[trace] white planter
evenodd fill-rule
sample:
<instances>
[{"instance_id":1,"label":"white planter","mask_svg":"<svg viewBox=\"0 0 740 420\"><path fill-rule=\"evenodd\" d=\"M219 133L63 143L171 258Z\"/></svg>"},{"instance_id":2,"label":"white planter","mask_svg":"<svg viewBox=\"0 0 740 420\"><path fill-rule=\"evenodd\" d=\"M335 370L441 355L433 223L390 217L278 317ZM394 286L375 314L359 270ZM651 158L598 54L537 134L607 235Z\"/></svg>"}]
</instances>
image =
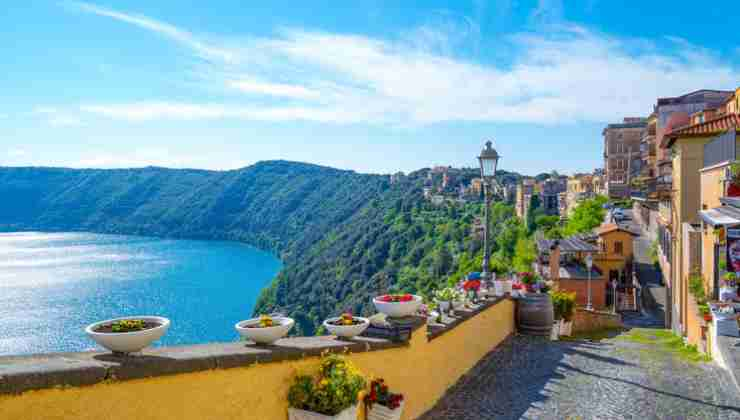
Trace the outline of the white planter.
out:
<instances>
[{"instance_id":1,"label":"white planter","mask_svg":"<svg viewBox=\"0 0 740 420\"><path fill-rule=\"evenodd\" d=\"M452 306L453 310L458 310L464 308L465 304L465 301L459 300L461 301L454 301L452 302Z\"/></svg>"},{"instance_id":2,"label":"white planter","mask_svg":"<svg viewBox=\"0 0 740 420\"><path fill-rule=\"evenodd\" d=\"M170 320L164 317L150 316L136 316L132 317L125 317L112 319L95 323L86 327L85 331L88 336L101 346L113 352L126 353L139 352L149 345L163 336L167 331L170 325ZM160 326L147 330L121 333L103 333L94 331L97 327L110 324L114 322L125 320L143 320L149 322L155 322L160 324Z\"/></svg>"},{"instance_id":3,"label":"white planter","mask_svg":"<svg viewBox=\"0 0 740 420\"><path fill-rule=\"evenodd\" d=\"M572 329L573 321L560 321L560 330L559 332L561 336L565 336L569 337L572 336Z\"/></svg>"},{"instance_id":4,"label":"white planter","mask_svg":"<svg viewBox=\"0 0 740 420\"><path fill-rule=\"evenodd\" d=\"M437 319L439 318L440 314L440 313L436 311L431 311L433 312L430 312L427 318L427 324L433 324L437 323Z\"/></svg>"},{"instance_id":5,"label":"white planter","mask_svg":"<svg viewBox=\"0 0 740 420\"><path fill-rule=\"evenodd\" d=\"M513 282L510 280L507 280L503 281L503 290L504 294L508 293L511 294L512 292L512 288Z\"/></svg>"},{"instance_id":6,"label":"white planter","mask_svg":"<svg viewBox=\"0 0 740 420\"><path fill-rule=\"evenodd\" d=\"M367 420L400 420L403 412L404 402L402 401L399 407L394 410L388 408L379 404L374 404L372 409L368 410L367 415Z\"/></svg>"},{"instance_id":7,"label":"white planter","mask_svg":"<svg viewBox=\"0 0 740 420\"><path fill-rule=\"evenodd\" d=\"M560 328L561 321L559 320L554 322L553 327L551 330L551 335L550 337L552 341L558 341L559 338Z\"/></svg>"},{"instance_id":8,"label":"white planter","mask_svg":"<svg viewBox=\"0 0 740 420\"><path fill-rule=\"evenodd\" d=\"M282 317L275 317L271 319L279 325L263 328L254 328L250 326L259 324L260 320L259 318L255 318L239 322L235 326L235 328L240 335L259 344L270 344L287 335L287 334L293 326L295 322L292 318Z\"/></svg>"},{"instance_id":9,"label":"white planter","mask_svg":"<svg viewBox=\"0 0 740 420\"><path fill-rule=\"evenodd\" d=\"M361 324L351 325L334 325L330 323L341 319L341 317L336 317L334 318L330 318L324 321L323 325L329 332L329 333L338 337L351 338L361 334L361 333L365 331L370 324L370 322L367 318L355 317L354 318L361 321Z\"/></svg>"},{"instance_id":10,"label":"white planter","mask_svg":"<svg viewBox=\"0 0 740 420\"><path fill-rule=\"evenodd\" d=\"M452 304L448 301L440 301L436 302L438 303L439 310L445 313L449 312L451 305Z\"/></svg>"},{"instance_id":11,"label":"white planter","mask_svg":"<svg viewBox=\"0 0 740 420\"><path fill-rule=\"evenodd\" d=\"M422 296L413 295L413 300L406 302L383 302L377 297L372 300L377 311L386 315L389 317L404 317L414 315L422 303Z\"/></svg>"},{"instance_id":12,"label":"white planter","mask_svg":"<svg viewBox=\"0 0 740 420\"><path fill-rule=\"evenodd\" d=\"M497 296L503 296L505 292L504 291L504 281L494 281L494 295Z\"/></svg>"},{"instance_id":13,"label":"white planter","mask_svg":"<svg viewBox=\"0 0 740 420\"><path fill-rule=\"evenodd\" d=\"M288 409L289 420L356 420L357 416L357 406L354 405L334 416L329 416L309 411L292 408Z\"/></svg>"}]
</instances>

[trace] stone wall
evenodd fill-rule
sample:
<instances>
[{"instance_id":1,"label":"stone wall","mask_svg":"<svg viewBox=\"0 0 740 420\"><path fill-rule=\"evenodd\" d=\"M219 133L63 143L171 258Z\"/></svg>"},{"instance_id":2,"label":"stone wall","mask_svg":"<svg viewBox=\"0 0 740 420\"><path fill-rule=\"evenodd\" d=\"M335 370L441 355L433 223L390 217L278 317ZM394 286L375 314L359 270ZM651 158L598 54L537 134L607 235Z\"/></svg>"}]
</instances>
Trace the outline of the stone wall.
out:
<instances>
[{"instance_id":1,"label":"stone wall","mask_svg":"<svg viewBox=\"0 0 740 420\"><path fill-rule=\"evenodd\" d=\"M579 308L576 312L573 325L573 333L587 333L607 329L621 328L623 326L621 316L620 314L614 314L610 312L598 311L589 311Z\"/></svg>"}]
</instances>

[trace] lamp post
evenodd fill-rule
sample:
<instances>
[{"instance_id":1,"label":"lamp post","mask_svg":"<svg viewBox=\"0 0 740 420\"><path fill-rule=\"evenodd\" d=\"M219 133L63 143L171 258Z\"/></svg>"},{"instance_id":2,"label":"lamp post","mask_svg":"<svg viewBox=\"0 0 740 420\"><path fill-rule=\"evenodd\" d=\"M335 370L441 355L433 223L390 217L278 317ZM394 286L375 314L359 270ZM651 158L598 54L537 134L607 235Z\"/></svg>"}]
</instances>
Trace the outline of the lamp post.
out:
<instances>
[{"instance_id":1,"label":"lamp post","mask_svg":"<svg viewBox=\"0 0 740 420\"><path fill-rule=\"evenodd\" d=\"M485 212L484 241L484 256L482 269L484 279L487 283L489 279L490 259L489 236L490 214L489 210L491 198L491 193L489 183L495 182L495 175L500 157L496 150L492 147L492 141L487 141L483 150L478 158L480 166L482 182L484 190L485 203L484 214Z\"/></svg>"},{"instance_id":2,"label":"lamp post","mask_svg":"<svg viewBox=\"0 0 740 420\"><path fill-rule=\"evenodd\" d=\"M593 259L591 254L588 254L585 259L587 267L588 272L587 291L587 303L586 310L593 311L592 303L591 280L592 275L591 271L593 263Z\"/></svg>"}]
</instances>

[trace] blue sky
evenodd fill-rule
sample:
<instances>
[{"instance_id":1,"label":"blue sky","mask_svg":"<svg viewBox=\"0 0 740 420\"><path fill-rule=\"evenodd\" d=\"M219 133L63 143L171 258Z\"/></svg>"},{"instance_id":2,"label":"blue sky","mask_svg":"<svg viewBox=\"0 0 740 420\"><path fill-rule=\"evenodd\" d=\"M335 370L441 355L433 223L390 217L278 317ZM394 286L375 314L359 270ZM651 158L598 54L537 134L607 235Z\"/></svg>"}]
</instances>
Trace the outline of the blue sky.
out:
<instances>
[{"instance_id":1,"label":"blue sky","mask_svg":"<svg viewBox=\"0 0 740 420\"><path fill-rule=\"evenodd\" d=\"M386 173L440 164L471 167L484 141L492 138L503 158L499 167L531 174L554 169L566 173L589 170L601 165L601 128L626 116L648 115L657 96L679 95L699 88L733 89L740 84L740 8L730 0L698 8L695 2L623 2L592 0L562 2L550 0L389 2L357 0L352 2L240 1L113 1L95 2L4 1L0 21L3 54L0 109L0 164L87 167L134 167L152 165L233 170L267 158L303 161L366 172Z\"/></svg>"}]
</instances>

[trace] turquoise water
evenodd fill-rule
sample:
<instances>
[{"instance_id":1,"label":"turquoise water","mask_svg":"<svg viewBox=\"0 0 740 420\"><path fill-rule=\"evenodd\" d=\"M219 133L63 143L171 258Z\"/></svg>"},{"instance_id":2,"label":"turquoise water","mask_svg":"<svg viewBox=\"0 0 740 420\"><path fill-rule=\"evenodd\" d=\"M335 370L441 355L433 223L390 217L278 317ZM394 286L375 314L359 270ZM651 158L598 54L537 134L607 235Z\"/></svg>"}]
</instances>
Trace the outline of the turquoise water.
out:
<instances>
[{"instance_id":1,"label":"turquoise water","mask_svg":"<svg viewBox=\"0 0 740 420\"><path fill-rule=\"evenodd\" d=\"M82 233L0 233L0 355L38 353L95 349L96 345L84 335L84 327L93 322L120 316L139 315L158 315L170 318L172 322L171 330L155 345L174 345L237 340L234 323L250 317L260 290L268 284L281 268L281 262L270 254L246 245L232 242L157 239L153 238Z\"/></svg>"}]
</instances>

